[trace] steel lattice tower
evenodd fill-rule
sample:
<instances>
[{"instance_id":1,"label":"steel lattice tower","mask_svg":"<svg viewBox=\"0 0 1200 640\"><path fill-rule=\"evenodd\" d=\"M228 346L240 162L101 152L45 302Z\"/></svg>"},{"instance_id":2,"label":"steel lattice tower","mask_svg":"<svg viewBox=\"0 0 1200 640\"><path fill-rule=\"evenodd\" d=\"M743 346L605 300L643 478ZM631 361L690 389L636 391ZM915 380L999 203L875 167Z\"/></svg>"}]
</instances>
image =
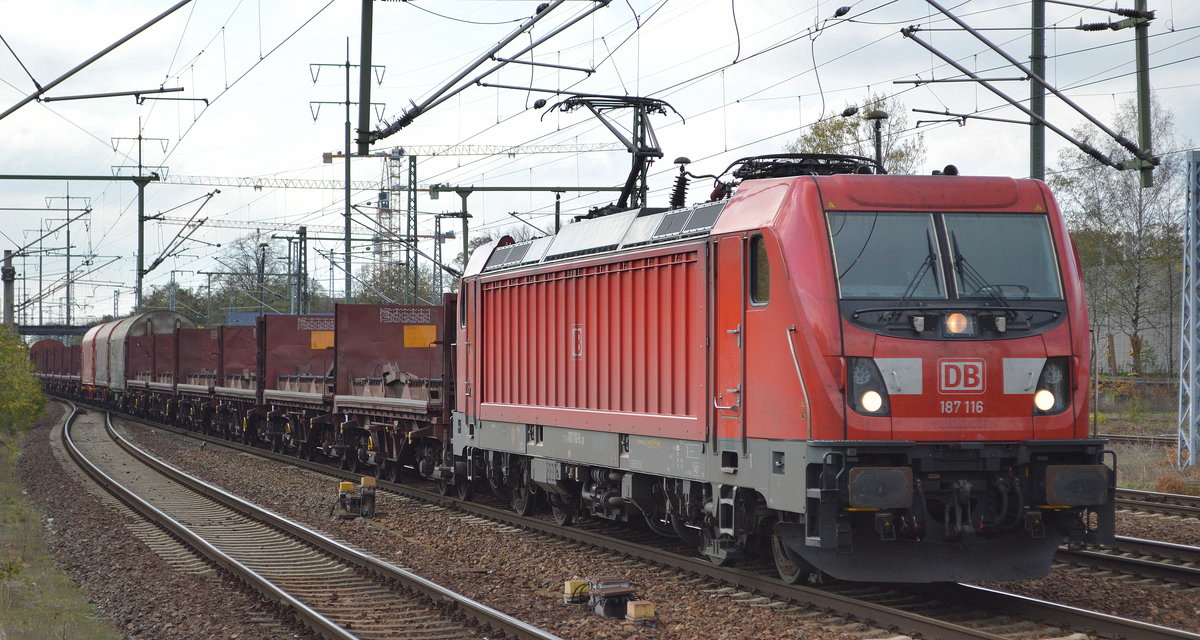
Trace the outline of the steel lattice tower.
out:
<instances>
[{"instance_id":1,"label":"steel lattice tower","mask_svg":"<svg viewBox=\"0 0 1200 640\"><path fill-rule=\"evenodd\" d=\"M409 304L418 304L420 299L419 284L419 276L417 247L418 237L417 206L417 155L408 155L408 166L407 213L405 228L406 233L405 254L405 301Z\"/></svg>"},{"instance_id":2,"label":"steel lattice tower","mask_svg":"<svg viewBox=\"0 0 1200 640\"><path fill-rule=\"evenodd\" d=\"M1200 419L1200 370L1200 334L1196 324L1200 317L1200 208L1200 151L1192 150L1188 156L1187 171L1187 204L1182 272L1182 304L1180 329L1181 335L1177 463L1180 467L1195 465L1197 449L1197 424Z\"/></svg>"}]
</instances>

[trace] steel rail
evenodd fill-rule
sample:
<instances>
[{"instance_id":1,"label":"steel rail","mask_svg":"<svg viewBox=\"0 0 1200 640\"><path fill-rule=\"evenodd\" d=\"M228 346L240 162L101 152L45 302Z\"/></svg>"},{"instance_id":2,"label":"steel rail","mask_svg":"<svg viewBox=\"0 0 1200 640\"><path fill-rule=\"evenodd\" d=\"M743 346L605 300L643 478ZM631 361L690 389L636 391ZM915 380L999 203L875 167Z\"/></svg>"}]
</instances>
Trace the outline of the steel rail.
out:
<instances>
[{"instance_id":1,"label":"steel rail","mask_svg":"<svg viewBox=\"0 0 1200 640\"><path fill-rule=\"evenodd\" d=\"M264 509L169 465L141 449L113 430L110 422L110 434L119 445L144 463L175 481L240 513L283 531L321 550L383 579L395 581L411 592L422 595L435 603L451 605L466 617L494 630L522 640L562 640L557 636L531 625L365 552L350 547L294 521Z\"/></svg>"},{"instance_id":2,"label":"steel rail","mask_svg":"<svg viewBox=\"0 0 1200 640\"><path fill-rule=\"evenodd\" d=\"M1116 506L1142 511L1193 518L1200 518L1200 497L1168 493L1163 493L1129 489L1117 489L1116 494Z\"/></svg>"},{"instance_id":3,"label":"steel rail","mask_svg":"<svg viewBox=\"0 0 1200 640\"><path fill-rule=\"evenodd\" d=\"M250 568L226 554L198 536L184 525L129 490L103 471L83 454L75 444L71 436L71 427L79 413L76 404L68 402L72 411L63 426L61 435L62 443L71 457L89 477L140 514L178 538L217 565L227 570L244 583L265 597L287 608L308 627L329 640L360 640L356 636L288 594ZM111 422L106 414L106 426L111 429Z\"/></svg>"},{"instance_id":4,"label":"steel rail","mask_svg":"<svg viewBox=\"0 0 1200 640\"><path fill-rule=\"evenodd\" d=\"M1119 444L1151 444L1165 446L1176 444L1178 440L1176 436L1162 435L1139 435L1117 434L1097 434L1095 438L1108 440L1110 443Z\"/></svg>"},{"instance_id":5,"label":"steel rail","mask_svg":"<svg viewBox=\"0 0 1200 640\"><path fill-rule=\"evenodd\" d=\"M1093 549L1079 549L1061 548L1056 555L1056 560L1063 563L1084 566L1162 580L1167 582L1192 586L1200 586L1200 567L1183 565L1179 563L1200 561L1200 549L1171 543L1118 536L1114 545ZM1157 558L1168 558L1178 560L1174 564ZM1135 553L1142 557L1129 557L1122 553Z\"/></svg>"},{"instance_id":6,"label":"steel rail","mask_svg":"<svg viewBox=\"0 0 1200 640\"><path fill-rule=\"evenodd\" d=\"M978 606L1053 624L1063 625L1108 638L1135 638L1139 640L1200 640L1199 634L1051 602L974 585L958 584L937 585L925 590L960 602L970 602Z\"/></svg>"}]
</instances>

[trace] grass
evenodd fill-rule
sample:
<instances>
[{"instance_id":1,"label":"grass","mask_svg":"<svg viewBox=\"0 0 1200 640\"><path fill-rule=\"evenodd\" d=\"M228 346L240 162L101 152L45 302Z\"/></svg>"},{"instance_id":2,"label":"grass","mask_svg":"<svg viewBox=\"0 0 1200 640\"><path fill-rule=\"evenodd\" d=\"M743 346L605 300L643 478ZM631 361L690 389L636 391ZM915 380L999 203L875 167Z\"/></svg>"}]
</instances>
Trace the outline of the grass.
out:
<instances>
[{"instance_id":1,"label":"grass","mask_svg":"<svg viewBox=\"0 0 1200 640\"><path fill-rule=\"evenodd\" d=\"M17 449L22 434L11 435L0 433L0 636L10 640L88 639L107 640L120 638L109 622L96 617L96 611L67 575L59 571L44 541L44 525L38 513L24 497L19 479L14 472Z\"/></svg>"}]
</instances>

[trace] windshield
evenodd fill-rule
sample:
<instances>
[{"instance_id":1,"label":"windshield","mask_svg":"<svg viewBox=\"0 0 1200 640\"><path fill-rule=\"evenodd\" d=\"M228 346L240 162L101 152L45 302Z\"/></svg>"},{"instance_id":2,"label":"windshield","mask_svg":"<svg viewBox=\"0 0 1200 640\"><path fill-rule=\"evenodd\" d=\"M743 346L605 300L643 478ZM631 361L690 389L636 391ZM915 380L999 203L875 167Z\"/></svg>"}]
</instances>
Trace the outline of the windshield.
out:
<instances>
[{"instance_id":1,"label":"windshield","mask_svg":"<svg viewBox=\"0 0 1200 640\"><path fill-rule=\"evenodd\" d=\"M915 213L829 212L827 218L833 246L841 298L946 298L936 234L932 215Z\"/></svg>"},{"instance_id":2,"label":"windshield","mask_svg":"<svg viewBox=\"0 0 1200 640\"><path fill-rule=\"evenodd\" d=\"M847 212L827 212L827 218L841 298L909 299L944 299L948 297L944 276L952 275L956 298L998 300L1062 299L1062 291L1047 217L1043 214Z\"/></svg>"},{"instance_id":3,"label":"windshield","mask_svg":"<svg viewBox=\"0 0 1200 640\"><path fill-rule=\"evenodd\" d=\"M1062 299L1062 293L1046 215L1038 214L943 214L950 246L959 298L991 298L997 295L1010 300L1035 299Z\"/></svg>"}]
</instances>

